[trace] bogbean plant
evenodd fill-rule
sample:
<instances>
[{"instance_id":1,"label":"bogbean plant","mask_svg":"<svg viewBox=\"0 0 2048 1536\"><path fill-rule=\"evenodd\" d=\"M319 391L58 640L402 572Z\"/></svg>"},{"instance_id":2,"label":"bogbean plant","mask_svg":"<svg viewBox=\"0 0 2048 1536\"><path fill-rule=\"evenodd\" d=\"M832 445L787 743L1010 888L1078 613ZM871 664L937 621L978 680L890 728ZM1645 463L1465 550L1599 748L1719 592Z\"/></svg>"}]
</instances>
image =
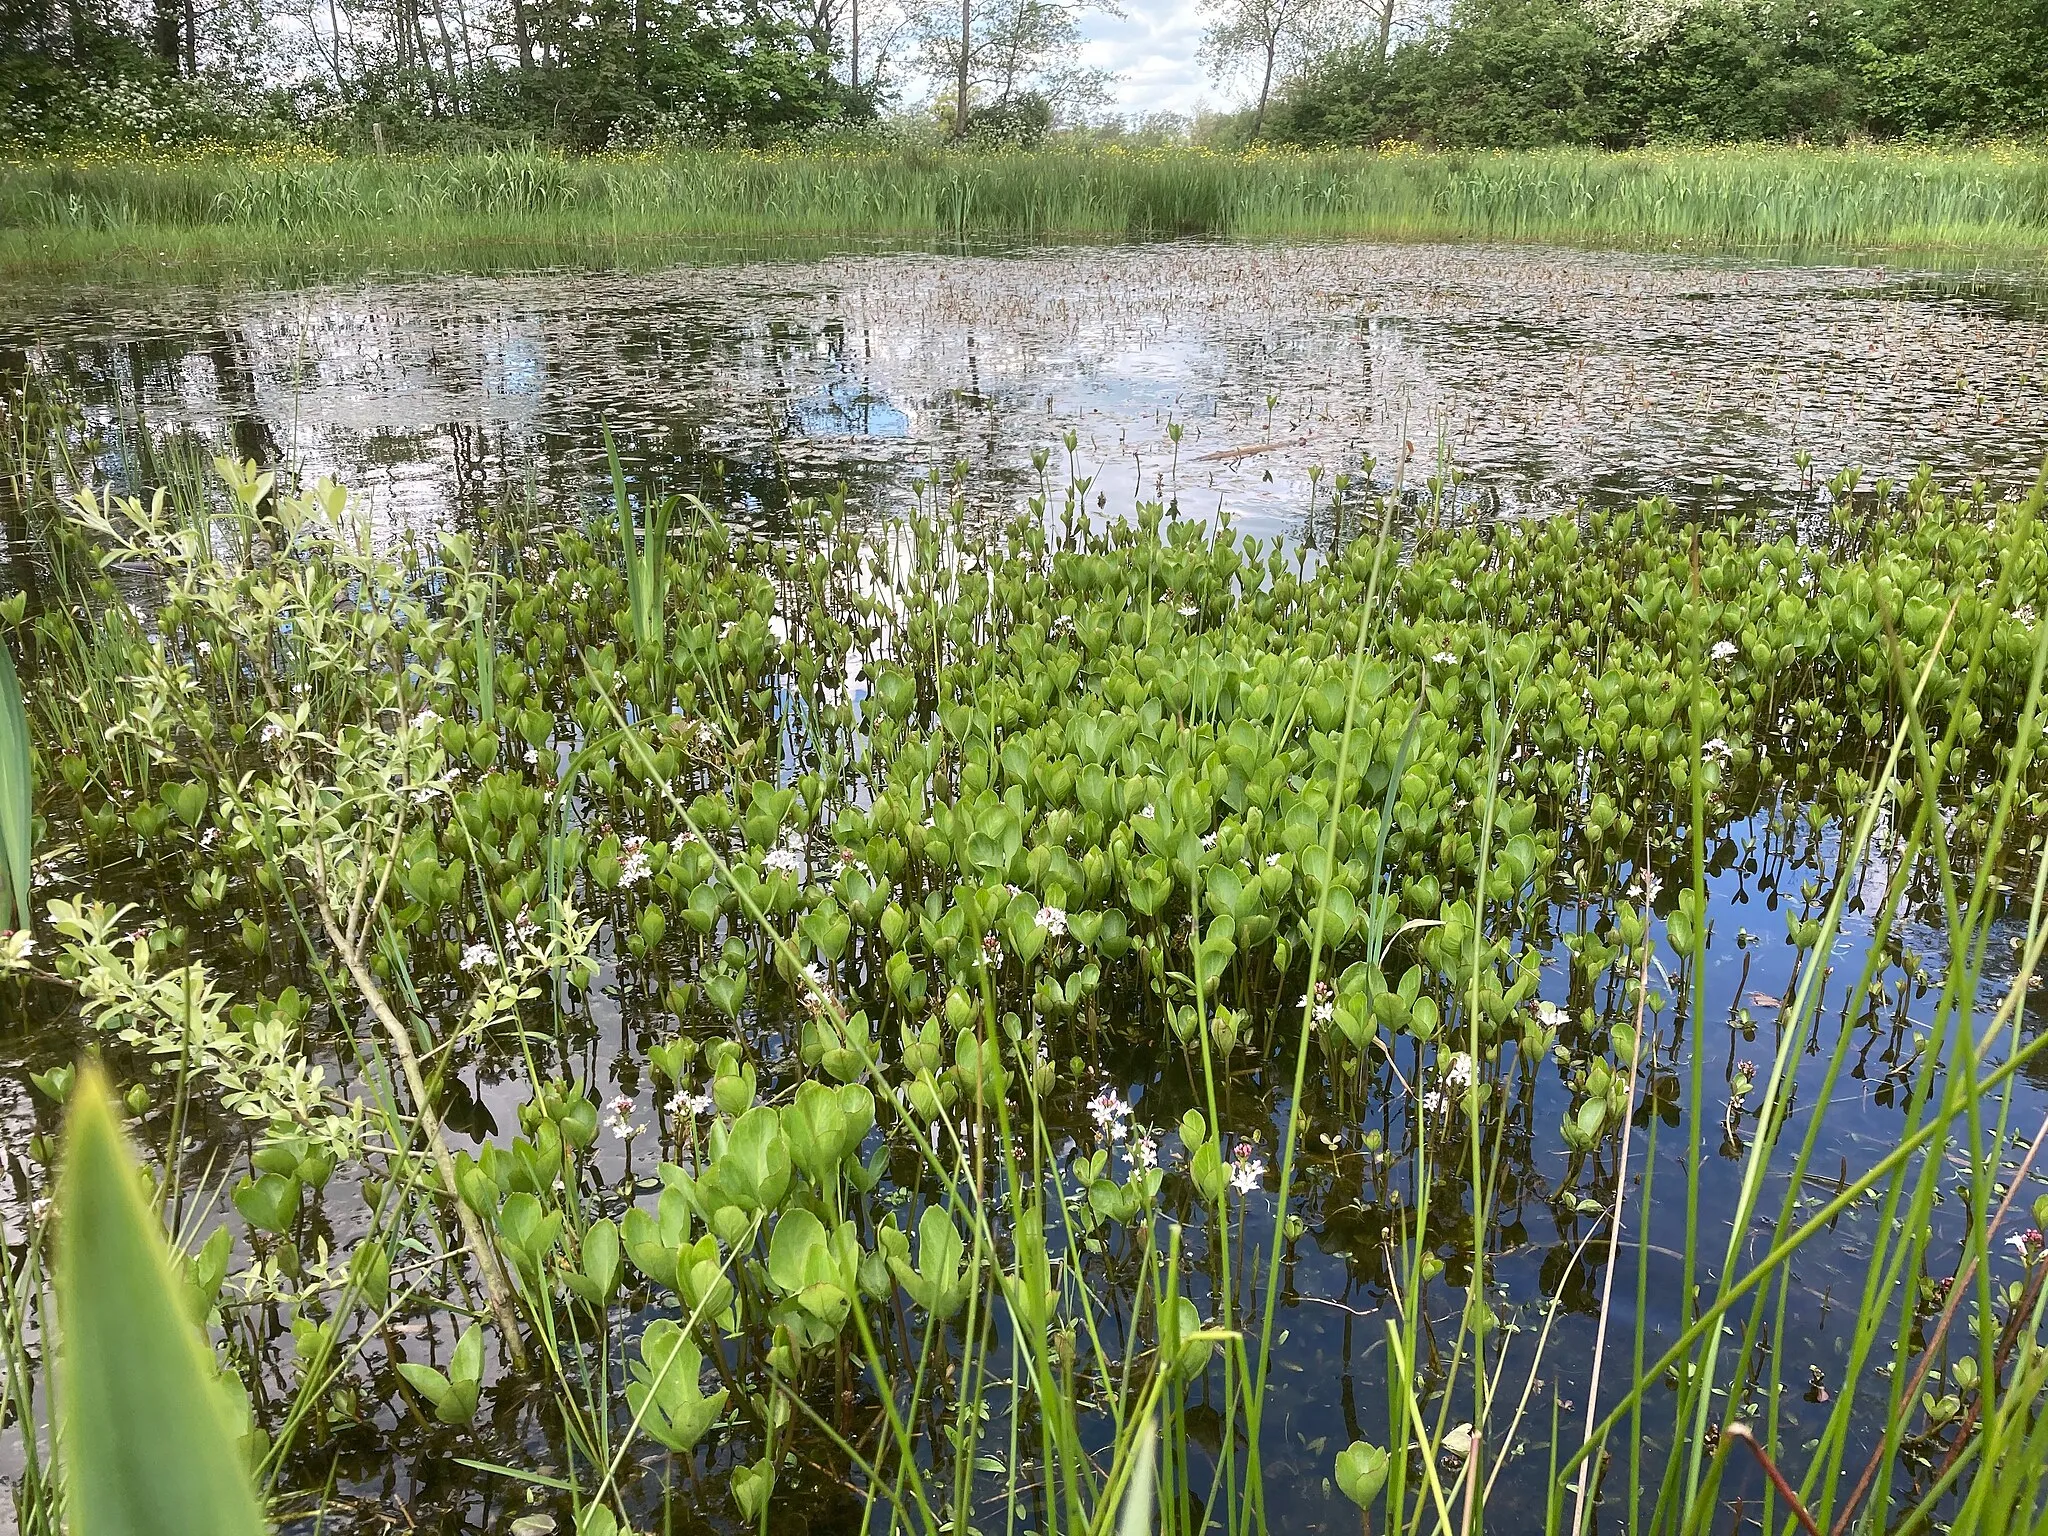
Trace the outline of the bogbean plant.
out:
<instances>
[{"instance_id":1,"label":"bogbean plant","mask_svg":"<svg viewBox=\"0 0 2048 1536\"><path fill-rule=\"evenodd\" d=\"M1770 1465L1772 1525L1962 1506L1985 1530L2033 1497L2042 1298L2037 1243L2015 1280L1997 1243L2021 1183L2001 1182L2024 985L1973 1024L1998 882L2037 866L2040 508L1845 480L1812 528L1684 524L1664 504L1493 528L1379 529L1325 556L1140 507L1131 519L1091 524L1082 480L997 531L968 528L954 481L929 477L911 514L867 533L835 502L799 507L800 538L739 535L701 504L618 495L605 517L558 527L493 515L469 533L379 542L344 493L223 462L220 492L134 499L92 490L41 506L53 594L15 633L40 670L30 709L50 837L75 836L91 871L7 964L31 986L70 986L162 1155L158 1201L189 1242L195 1303L263 1406L245 1411L251 1455L281 1511L305 1510L349 1426L486 1441L481 1407L545 1393L564 1463L499 1469L586 1534L702 1517L771 1529L781 1504L852 1488L866 1524L913 1530L1266 1530L1285 1266L1318 1185L1390 1214L1362 1265L1385 1296L1383 1438L1324 1454L1324 1472L1383 1529L1476 1530L1523 1440L1549 1420L1548 1529L1587 1529L1598 1499L1670 1531L1705 1531L1738 1443ZM1768 1172L1805 1173L1825 1113L1788 1114L1846 899L1878 871L1871 960L1836 1033L1820 1103L1877 1004L1909 892L1939 908L1950 946L1910 986L1939 993L1932 1030L1889 1024L1904 1130L1823 1209L1759 1217ZM1759 816L1821 870L1785 913L1794 966L1775 1057L1711 1104L1700 1041L1709 842ZM1779 1436L1779 1325L1801 1247L1861 1199L1886 1214L1827 1429L1804 1453ZM1531 1199L1608 1264L1597 1334L1609 1378L1546 1356L1565 1281L1512 1322L1498 1266ZM1689 1126L1681 1343L1656 1359L1643 1327L1658 1134ZM1738 1218L1721 1235L1699 1209L1703 1124L1745 1159ZM519 1082L517 1130L454 1132L469 1066ZM1948 1156L1971 1167L1961 1258L1929 1215ZM1608 1337L1621 1244L1636 1249L1634 1340ZM614 1004L622 1016L611 1103L594 1084L595 1040ZM1136 1053L1168 1063L1135 1103L1107 1065ZM245 1161L191 1183L197 1125ZM1875 1421L1885 1441L1852 1499L1840 1472ZM367 1216L344 1255L321 1208L352 1199ZM51 1530L56 1478L34 1473L22 1508ZM6 1318L23 1329L39 1280L20 1268ZM289 1321L290 1363L266 1355L264 1313ZM9 1390L32 1409L35 1370L15 1344Z\"/></svg>"}]
</instances>

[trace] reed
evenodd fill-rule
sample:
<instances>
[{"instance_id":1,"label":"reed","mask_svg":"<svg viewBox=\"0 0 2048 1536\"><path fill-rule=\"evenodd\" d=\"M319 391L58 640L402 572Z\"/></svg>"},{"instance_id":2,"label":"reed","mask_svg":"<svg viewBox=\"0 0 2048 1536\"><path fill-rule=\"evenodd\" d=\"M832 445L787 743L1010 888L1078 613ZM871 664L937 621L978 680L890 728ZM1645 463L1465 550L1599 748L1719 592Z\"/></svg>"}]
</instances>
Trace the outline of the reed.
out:
<instances>
[{"instance_id":1,"label":"reed","mask_svg":"<svg viewBox=\"0 0 2048 1536\"><path fill-rule=\"evenodd\" d=\"M1157 239L1178 237L1460 239L1820 253L1905 251L2034 260L2048 238L2048 158L2031 149L1750 148L1631 151L1222 153L1061 148L987 152L921 148L836 152L699 150L582 160L531 152L420 159L217 155L149 161L27 162L0 167L0 272L221 262L290 268L668 261L705 246Z\"/></svg>"}]
</instances>

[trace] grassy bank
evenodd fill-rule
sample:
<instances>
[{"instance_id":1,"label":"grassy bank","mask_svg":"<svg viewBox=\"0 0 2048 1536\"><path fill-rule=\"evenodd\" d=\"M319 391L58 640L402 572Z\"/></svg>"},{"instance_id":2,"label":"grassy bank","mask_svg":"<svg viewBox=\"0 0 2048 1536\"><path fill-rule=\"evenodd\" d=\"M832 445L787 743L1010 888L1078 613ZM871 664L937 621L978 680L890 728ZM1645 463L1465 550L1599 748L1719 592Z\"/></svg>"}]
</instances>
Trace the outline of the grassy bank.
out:
<instances>
[{"instance_id":1,"label":"grassy bank","mask_svg":"<svg viewBox=\"0 0 2048 1536\"><path fill-rule=\"evenodd\" d=\"M713 150L578 160L538 154L426 159L220 156L129 162L32 162L0 167L0 272L194 263L325 267L660 260L705 243L1111 239L1183 236L1490 239L1785 252L1954 252L2033 261L2048 243L2048 154L1997 147L1958 152L1768 148L1632 152L1219 154L1197 151L882 152L779 154Z\"/></svg>"}]
</instances>

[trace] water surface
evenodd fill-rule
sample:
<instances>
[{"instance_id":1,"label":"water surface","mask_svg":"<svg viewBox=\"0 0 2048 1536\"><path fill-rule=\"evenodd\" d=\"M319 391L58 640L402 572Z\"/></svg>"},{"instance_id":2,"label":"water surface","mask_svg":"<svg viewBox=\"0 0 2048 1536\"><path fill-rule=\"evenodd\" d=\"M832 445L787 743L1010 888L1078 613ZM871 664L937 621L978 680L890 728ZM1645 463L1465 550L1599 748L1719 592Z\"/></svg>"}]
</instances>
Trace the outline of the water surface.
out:
<instances>
[{"instance_id":1,"label":"water surface","mask_svg":"<svg viewBox=\"0 0 2048 1536\"><path fill-rule=\"evenodd\" d=\"M1297 529L1314 492L1327 507L1332 477L1374 459L1379 478L1419 482L1451 463L1489 503L1536 512L1662 493L1697 509L1810 502L1815 484L1848 463L1902 475L1924 460L1944 479L2028 480L2048 449L2048 329L2039 282L1993 273L1957 275L1509 246L1326 244L1280 247L1185 243L975 255L863 254L640 272L569 271L348 281L303 288L89 287L15 296L0 327L0 372L56 382L105 420L183 426L245 454L339 476L395 520L432 523L488 497L585 495L602 469L601 425L609 422L628 456L680 489L723 481L722 493L770 524L790 496L847 484L859 502L885 511L922 471L967 466L969 495L1002 507L1039 482L1032 453L1048 449L1063 479L1067 430L1104 506L1123 509L1140 490L1205 516L1225 506L1256 530Z\"/></svg>"}]
</instances>

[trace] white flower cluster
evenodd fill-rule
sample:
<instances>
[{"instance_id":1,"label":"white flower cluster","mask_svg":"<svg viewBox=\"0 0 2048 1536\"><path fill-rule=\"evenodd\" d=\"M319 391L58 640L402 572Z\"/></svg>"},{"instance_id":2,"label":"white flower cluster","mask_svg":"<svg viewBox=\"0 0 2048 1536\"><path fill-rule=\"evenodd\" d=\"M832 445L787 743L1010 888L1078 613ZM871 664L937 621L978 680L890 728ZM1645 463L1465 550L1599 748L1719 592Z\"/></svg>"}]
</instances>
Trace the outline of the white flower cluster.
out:
<instances>
[{"instance_id":1,"label":"white flower cluster","mask_svg":"<svg viewBox=\"0 0 2048 1536\"><path fill-rule=\"evenodd\" d=\"M1106 1089L1089 1102L1089 1110L1097 1125L1099 1132L1113 1142L1122 1141L1129 1130L1128 1123L1132 1112L1130 1104L1113 1089Z\"/></svg>"},{"instance_id":2,"label":"white flower cluster","mask_svg":"<svg viewBox=\"0 0 2048 1536\"><path fill-rule=\"evenodd\" d=\"M1297 1006L1312 1012L1313 1022L1319 1026L1327 1026L1334 1021L1334 992L1330 983L1324 980L1318 980L1315 986L1313 1004L1309 995L1305 994L1298 1000Z\"/></svg>"},{"instance_id":3,"label":"white flower cluster","mask_svg":"<svg viewBox=\"0 0 2048 1536\"><path fill-rule=\"evenodd\" d=\"M1230 1179L1231 1186L1241 1195L1248 1195L1260 1187L1267 1170L1266 1162L1257 1156L1251 1143L1241 1142L1233 1149Z\"/></svg>"},{"instance_id":4,"label":"white flower cluster","mask_svg":"<svg viewBox=\"0 0 2048 1536\"><path fill-rule=\"evenodd\" d=\"M651 878L651 863L647 848L648 840L643 836L633 836L624 840L619 879L621 888L626 888Z\"/></svg>"}]
</instances>

